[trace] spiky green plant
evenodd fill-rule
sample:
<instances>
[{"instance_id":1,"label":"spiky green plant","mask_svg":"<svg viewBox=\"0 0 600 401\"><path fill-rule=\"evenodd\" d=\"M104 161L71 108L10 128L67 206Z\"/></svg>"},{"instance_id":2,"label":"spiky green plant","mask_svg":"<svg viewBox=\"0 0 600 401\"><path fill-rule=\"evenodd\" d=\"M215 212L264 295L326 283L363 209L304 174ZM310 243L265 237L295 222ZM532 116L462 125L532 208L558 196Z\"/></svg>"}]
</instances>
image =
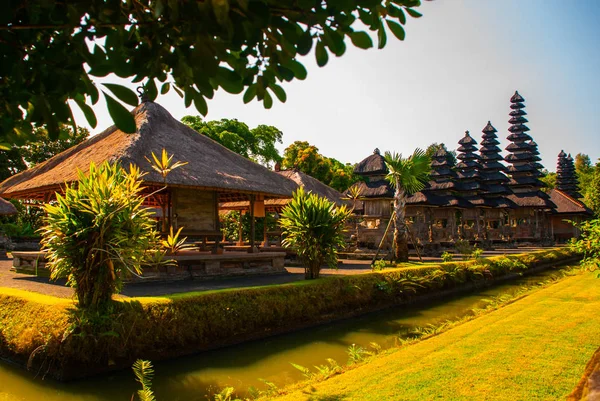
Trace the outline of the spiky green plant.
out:
<instances>
[{"instance_id":1,"label":"spiky green plant","mask_svg":"<svg viewBox=\"0 0 600 401\"><path fill-rule=\"evenodd\" d=\"M136 377L136 380L142 385L142 389L137 391L137 394L140 401L155 401L155 397L153 392L151 388L152 384L152 380L154 373L153 367L151 362L146 360L139 359L133 364L132 369Z\"/></svg>"},{"instance_id":2,"label":"spiky green plant","mask_svg":"<svg viewBox=\"0 0 600 401\"><path fill-rule=\"evenodd\" d=\"M321 266L325 264L331 267L337 267L337 248L344 246L344 224L351 212L344 206L339 207L325 198L305 191L300 187L293 195L292 201L283 209L279 223L282 228L284 238L282 244L286 247L294 249L305 268L305 278L310 279L318 278Z\"/></svg>"},{"instance_id":3,"label":"spiky green plant","mask_svg":"<svg viewBox=\"0 0 600 401\"><path fill-rule=\"evenodd\" d=\"M161 242L162 248L166 251L171 254L176 254L181 251L194 249L193 245L186 244L187 237L179 238L180 234L184 227L180 227L175 234L172 226L170 226L170 231L166 238L162 239Z\"/></svg>"},{"instance_id":4,"label":"spiky green plant","mask_svg":"<svg viewBox=\"0 0 600 401\"><path fill-rule=\"evenodd\" d=\"M431 170L431 160L422 149L416 149L412 155L407 158L403 158L401 154L386 152L384 157L386 165L389 171L386 178L395 190L394 199L394 241L395 259L400 262L408 262L408 235L405 220L405 215L406 203L408 196L422 190L429 178L429 174Z\"/></svg>"},{"instance_id":5,"label":"spiky green plant","mask_svg":"<svg viewBox=\"0 0 600 401\"><path fill-rule=\"evenodd\" d=\"M167 188L167 176L174 170L188 164L188 162L177 161L173 162L174 155L169 155L167 151L163 147L160 158L153 152L151 152L151 158L145 157L150 164L152 168L162 176L164 187L159 191L166 192ZM168 202L165 195L159 198L159 202L162 212L162 233L166 233L167 227L167 210Z\"/></svg>"},{"instance_id":6,"label":"spiky green plant","mask_svg":"<svg viewBox=\"0 0 600 401\"><path fill-rule=\"evenodd\" d=\"M110 301L112 294L120 291L123 276L130 272L140 274L142 265L153 256L151 249L158 249L158 238L155 230L151 212L143 206L144 199L141 193L141 180L142 174L136 166L130 166L128 172L118 165L105 162L99 166L91 163L89 173L78 172L79 179L76 183L66 186L64 195L57 194L56 202L45 205L46 216L41 230L43 249L47 251L48 264L52 278L67 277L69 285L75 288L75 295L81 308L98 308Z\"/></svg>"}]
</instances>

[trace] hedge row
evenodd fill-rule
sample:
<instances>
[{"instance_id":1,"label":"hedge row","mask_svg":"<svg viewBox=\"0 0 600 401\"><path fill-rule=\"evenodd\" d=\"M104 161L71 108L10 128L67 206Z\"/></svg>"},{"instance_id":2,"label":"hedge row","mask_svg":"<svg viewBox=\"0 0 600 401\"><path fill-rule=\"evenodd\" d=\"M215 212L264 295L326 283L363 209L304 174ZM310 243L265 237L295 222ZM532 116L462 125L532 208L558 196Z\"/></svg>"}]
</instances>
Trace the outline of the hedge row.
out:
<instances>
[{"instance_id":1,"label":"hedge row","mask_svg":"<svg viewBox=\"0 0 600 401\"><path fill-rule=\"evenodd\" d=\"M350 276L337 276L282 285L182 294L161 298L141 298L113 303L111 309L103 314L87 314L77 310L69 303L48 304L37 299L30 299L0 291L0 353L22 363L28 362L30 368L60 379L68 379L126 367L138 358L155 360L177 356L257 338L362 313L387 306L407 302L419 296L438 293L444 290L485 282L512 273L520 273L544 264L559 264L575 257L568 249L556 249L519 255L498 257L469 262L445 263L420 267L385 270L381 272Z\"/></svg>"}]
</instances>

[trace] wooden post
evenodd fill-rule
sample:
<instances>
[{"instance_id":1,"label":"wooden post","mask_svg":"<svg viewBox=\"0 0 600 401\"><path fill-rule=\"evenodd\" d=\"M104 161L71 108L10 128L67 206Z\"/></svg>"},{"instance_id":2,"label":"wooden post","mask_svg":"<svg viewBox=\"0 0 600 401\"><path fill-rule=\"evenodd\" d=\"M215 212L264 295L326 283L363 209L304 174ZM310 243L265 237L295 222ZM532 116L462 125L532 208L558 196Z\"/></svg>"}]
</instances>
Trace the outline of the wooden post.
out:
<instances>
[{"instance_id":1,"label":"wooden post","mask_svg":"<svg viewBox=\"0 0 600 401\"><path fill-rule=\"evenodd\" d=\"M243 239L243 210L240 210L240 214L238 224L238 240L236 245L241 246L245 245L244 244Z\"/></svg>"},{"instance_id":2,"label":"wooden post","mask_svg":"<svg viewBox=\"0 0 600 401\"><path fill-rule=\"evenodd\" d=\"M255 195L251 194L253 195L249 195L250 199L250 246L249 253L254 253L255 251L255 220L254 211Z\"/></svg>"},{"instance_id":3,"label":"wooden post","mask_svg":"<svg viewBox=\"0 0 600 401\"><path fill-rule=\"evenodd\" d=\"M267 247L268 245L267 225L268 221L268 213L265 213L265 217L263 219L263 241L261 245L263 247Z\"/></svg>"}]
</instances>

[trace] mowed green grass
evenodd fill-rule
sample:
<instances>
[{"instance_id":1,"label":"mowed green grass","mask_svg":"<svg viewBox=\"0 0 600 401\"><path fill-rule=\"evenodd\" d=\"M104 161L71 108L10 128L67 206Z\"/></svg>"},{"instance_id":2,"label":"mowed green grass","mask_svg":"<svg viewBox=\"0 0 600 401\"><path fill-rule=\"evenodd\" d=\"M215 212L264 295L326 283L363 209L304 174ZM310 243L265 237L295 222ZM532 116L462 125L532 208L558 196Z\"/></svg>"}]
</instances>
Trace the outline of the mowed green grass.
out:
<instances>
[{"instance_id":1,"label":"mowed green grass","mask_svg":"<svg viewBox=\"0 0 600 401\"><path fill-rule=\"evenodd\" d=\"M277 399L286 400L484 400L560 400L570 393L579 381L586 364L600 344L600 280L591 272L570 277L493 312L454 328L440 335L377 357L363 365L319 383L310 383Z\"/></svg>"}]
</instances>

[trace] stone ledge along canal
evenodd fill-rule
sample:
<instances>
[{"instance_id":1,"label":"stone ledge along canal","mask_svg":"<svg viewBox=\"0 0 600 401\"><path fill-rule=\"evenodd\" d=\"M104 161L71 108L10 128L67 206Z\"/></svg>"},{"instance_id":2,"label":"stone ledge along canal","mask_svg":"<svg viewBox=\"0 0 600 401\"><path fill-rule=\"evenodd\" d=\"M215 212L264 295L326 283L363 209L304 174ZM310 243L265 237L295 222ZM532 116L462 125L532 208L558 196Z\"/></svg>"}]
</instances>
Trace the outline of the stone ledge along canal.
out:
<instances>
[{"instance_id":1,"label":"stone ledge along canal","mask_svg":"<svg viewBox=\"0 0 600 401\"><path fill-rule=\"evenodd\" d=\"M155 374L153 388L158 401L207 401L207 395L227 386L234 387L240 396L253 386L261 390L267 387L260 379L271 382L280 387L303 379L302 373L292 366L291 362L307 367L314 371L314 365L326 364L326 358L332 358L342 365L348 361L347 348L353 344L367 348L371 342L378 343L384 349L392 347L399 332L414 328L456 319L470 314L472 309L484 307L491 297L515 293L524 285L544 281L559 270L556 268L494 286L477 289L470 292L411 305L387 309L358 317L199 354L166 361L154 362ZM0 401L72 401L127 401L140 388L131 370L127 370L93 378L64 383L42 378L0 360Z\"/></svg>"}]
</instances>

